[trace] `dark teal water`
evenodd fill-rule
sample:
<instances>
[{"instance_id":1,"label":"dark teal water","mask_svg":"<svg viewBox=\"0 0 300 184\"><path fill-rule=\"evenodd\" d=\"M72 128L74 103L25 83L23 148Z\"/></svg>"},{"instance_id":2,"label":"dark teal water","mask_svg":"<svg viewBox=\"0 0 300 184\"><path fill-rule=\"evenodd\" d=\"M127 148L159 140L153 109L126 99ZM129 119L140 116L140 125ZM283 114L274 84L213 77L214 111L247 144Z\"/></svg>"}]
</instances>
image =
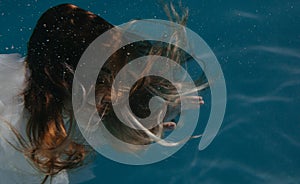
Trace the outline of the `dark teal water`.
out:
<instances>
[{"instance_id":1,"label":"dark teal water","mask_svg":"<svg viewBox=\"0 0 300 184\"><path fill-rule=\"evenodd\" d=\"M187 26L197 33L205 40L215 53L222 67L226 81L228 93L228 102L223 124L217 136L211 145L203 151L198 151L197 147L199 140L192 140L173 156L161 162L145 166L130 166L117 163L107 159L99 155L93 165L96 178L88 183L132 183L205 184L300 184L300 35L300 0L255 0L251 1L233 0L206 0L184 0L183 4L190 8L190 18ZM136 18L155 18L166 19L160 4L150 0L133 0L113 1L105 0L84 1L0 0L0 53L11 53L18 52L26 55L26 44L38 18L46 9L57 4L69 2L100 15L113 24L120 24ZM209 103L202 108L200 124L197 131L202 129L209 112ZM209 98L208 93L203 96Z\"/></svg>"}]
</instances>

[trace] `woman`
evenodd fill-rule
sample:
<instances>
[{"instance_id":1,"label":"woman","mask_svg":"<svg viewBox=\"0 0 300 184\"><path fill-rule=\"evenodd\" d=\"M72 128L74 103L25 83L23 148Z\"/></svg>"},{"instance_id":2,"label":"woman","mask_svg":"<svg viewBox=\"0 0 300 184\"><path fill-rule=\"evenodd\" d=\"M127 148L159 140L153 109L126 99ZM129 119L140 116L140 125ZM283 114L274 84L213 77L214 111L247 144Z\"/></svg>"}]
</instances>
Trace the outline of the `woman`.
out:
<instances>
[{"instance_id":1,"label":"woman","mask_svg":"<svg viewBox=\"0 0 300 184\"><path fill-rule=\"evenodd\" d=\"M17 55L0 55L1 89L0 93L1 141L1 158L4 163L5 159L10 162L1 172L1 178L4 178L5 183L18 183L21 178L23 183L34 183L39 182L68 183L67 171L83 165L92 149L87 145L76 127L71 105L72 84L75 70L81 56L90 43L103 33L114 26L92 13L70 4L64 4L52 8L46 11L39 20L28 43L28 50L26 58L21 58ZM133 145L150 145L154 140L144 131L131 128L120 122L114 113L111 102L115 98L111 96L112 83L116 75L124 65L136 58L150 54L167 56L173 59L177 58L178 62L186 62L188 57L183 55L181 50L173 46L144 41L127 46L113 54L105 64L99 74L96 87L96 106L106 128L117 138ZM175 86L166 80L153 77L147 77L136 82L130 92L130 105L134 114L140 117L146 117L149 113L148 103L150 98L157 94L169 94L164 97L169 103L167 114L176 114L164 119L170 119L177 116L177 111L173 111L181 104L176 97L177 92ZM167 121L150 128L149 131L159 138L163 136L164 129L174 129L176 125L174 121ZM163 90L155 90L152 86L165 86ZM204 103L201 97L195 97L198 104ZM185 24L187 14L181 20ZM132 147L130 151L137 151ZM12 163L17 160L18 164ZM13 149L18 150L16 153Z\"/></svg>"}]
</instances>

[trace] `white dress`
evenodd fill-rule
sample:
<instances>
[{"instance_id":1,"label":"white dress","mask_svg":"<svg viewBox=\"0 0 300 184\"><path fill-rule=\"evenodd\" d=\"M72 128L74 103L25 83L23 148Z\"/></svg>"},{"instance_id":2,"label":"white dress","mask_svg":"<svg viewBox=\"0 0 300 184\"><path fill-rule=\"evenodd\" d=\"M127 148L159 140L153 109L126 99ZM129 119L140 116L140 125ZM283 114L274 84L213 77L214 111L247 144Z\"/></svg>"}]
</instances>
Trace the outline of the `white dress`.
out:
<instances>
[{"instance_id":1,"label":"white dress","mask_svg":"<svg viewBox=\"0 0 300 184\"><path fill-rule=\"evenodd\" d=\"M11 184L16 184L21 183L30 184L41 183L44 177L44 176L36 170L24 156L22 153L14 149L7 141L14 143L17 143L15 136L7 125L7 121L18 130L24 138L25 136L25 129L27 120L24 108L24 102L23 98L20 94L25 89L25 68L24 59L18 54L0 54L0 165L1 163L0 172L0 183ZM91 167L89 167L77 172L70 174L64 170L52 179L52 184L81 183L94 177ZM50 183L49 178L47 183Z\"/></svg>"}]
</instances>

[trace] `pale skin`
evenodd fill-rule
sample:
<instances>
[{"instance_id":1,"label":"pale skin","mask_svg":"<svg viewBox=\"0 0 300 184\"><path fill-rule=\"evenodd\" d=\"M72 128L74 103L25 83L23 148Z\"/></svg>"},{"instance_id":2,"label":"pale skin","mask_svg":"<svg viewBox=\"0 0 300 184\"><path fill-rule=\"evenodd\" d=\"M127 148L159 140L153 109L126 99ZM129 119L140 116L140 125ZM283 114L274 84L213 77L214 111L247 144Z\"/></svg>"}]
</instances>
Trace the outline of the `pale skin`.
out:
<instances>
[{"instance_id":1,"label":"pale skin","mask_svg":"<svg viewBox=\"0 0 300 184\"><path fill-rule=\"evenodd\" d=\"M187 109L182 109L185 110L197 108L199 105L203 105L204 103L203 97L201 96L187 96L185 97L178 97L174 102L170 103L168 109L171 112L169 112L165 115L168 116L168 119L172 119L176 117L179 114L180 110L180 102L184 100L189 106L188 105ZM173 121L168 121L162 123L165 130L174 130L176 127L176 123Z\"/></svg>"}]
</instances>

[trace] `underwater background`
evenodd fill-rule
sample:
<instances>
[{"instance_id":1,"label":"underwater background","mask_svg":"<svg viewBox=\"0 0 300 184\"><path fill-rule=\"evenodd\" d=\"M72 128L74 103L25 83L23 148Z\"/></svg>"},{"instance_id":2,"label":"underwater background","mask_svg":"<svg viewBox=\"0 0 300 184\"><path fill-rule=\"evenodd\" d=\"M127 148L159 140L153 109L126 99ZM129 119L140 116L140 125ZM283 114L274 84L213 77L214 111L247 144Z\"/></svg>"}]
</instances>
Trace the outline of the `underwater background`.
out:
<instances>
[{"instance_id":1,"label":"underwater background","mask_svg":"<svg viewBox=\"0 0 300 184\"><path fill-rule=\"evenodd\" d=\"M191 140L179 151L167 159L155 164L140 166L133 166L117 163L104 157L99 154L91 165L96 177L86 183L131 183L200 184L300 184L300 33L300 0L254 0L250 1L236 0L183 0L182 4L189 8L190 15L187 26L202 37L212 49L220 62L226 82L228 97L226 112L221 129L211 145L202 151L197 150L199 140ZM0 0L0 53L20 53L26 56L26 45L38 19L44 11L53 6L63 3L71 3L99 15L111 23L115 25L127 22L133 19L144 19L149 18L168 19L163 11L162 4L154 0L96 0L92 1L16 0ZM209 115L210 109L208 92L204 92L203 97L207 102L201 109L201 117L195 134L201 133ZM78 177L84 178L84 174Z\"/></svg>"}]
</instances>

